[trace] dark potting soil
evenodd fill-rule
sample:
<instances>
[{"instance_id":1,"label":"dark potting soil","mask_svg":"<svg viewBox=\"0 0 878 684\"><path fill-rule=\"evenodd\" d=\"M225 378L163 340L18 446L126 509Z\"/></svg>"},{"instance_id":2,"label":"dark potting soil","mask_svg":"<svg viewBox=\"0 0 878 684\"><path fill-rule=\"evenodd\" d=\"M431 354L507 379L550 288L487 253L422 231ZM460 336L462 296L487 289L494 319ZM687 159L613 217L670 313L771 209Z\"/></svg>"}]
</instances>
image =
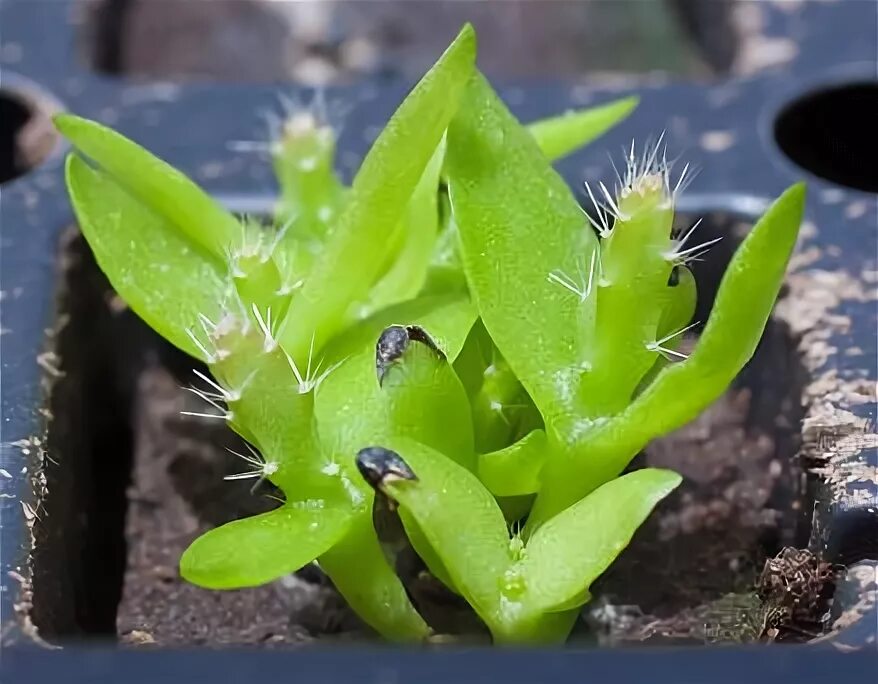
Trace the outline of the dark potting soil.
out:
<instances>
[{"instance_id":1,"label":"dark potting soil","mask_svg":"<svg viewBox=\"0 0 878 684\"><path fill-rule=\"evenodd\" d=\"M675 640L690 642L749 641L766 637L760 629L746 626L764 619L763 602L755 592L762 565L784 545L795 543L802 483L792 466L791 456L766 429L753 425L750 389L731 390L689 426L651 445L636 463L675 469L685 476L684 484L657 510L609 572L594 585L595 600L585 608L585 620L602 645ZM137 388L133 471L126 524L127 566L116 625L122 642L133 644L232 646L285 646L306 644L317 639L374 639L314 567L263 587L227 592L208 591L188 584L180 578L176 567L181 553L199 533L227 521L277 506L269 487L261 486L251 493L252 481L225 481L222 476L241 471L245 465L227 449L242 452L244 447L222 422L181 416L180 411L204 411L203 401L180 388L180 380L159 365L142 372ZM432 591L430 600L460 611L453 597Z\"/></svg>"},{"instance_id":2,"label":"dark potting soil","mask_svg":"<svg viewBox=\"0 0 878 684\"><path fill-rule=\"evenodd\" d=\"M615 645L632 642L691 643L744 642L774 639L798 639L809 634L779 615L769 615L771 606L759 592L764 563L785 547L796 543L799 533L805 480L773 435L750 423L752 392L747 388L730 390L688 426L650 445L638 464L674 469L685 477L682 485L658 507L614 565L592 588L596 600L586 608L586 616L602 644ZM822 579L809 614L808 629L815 629L810 613L825 613L828 577ZM774 625L782 627L777 634L771 629Z\"/></svg>"}]
</instances>

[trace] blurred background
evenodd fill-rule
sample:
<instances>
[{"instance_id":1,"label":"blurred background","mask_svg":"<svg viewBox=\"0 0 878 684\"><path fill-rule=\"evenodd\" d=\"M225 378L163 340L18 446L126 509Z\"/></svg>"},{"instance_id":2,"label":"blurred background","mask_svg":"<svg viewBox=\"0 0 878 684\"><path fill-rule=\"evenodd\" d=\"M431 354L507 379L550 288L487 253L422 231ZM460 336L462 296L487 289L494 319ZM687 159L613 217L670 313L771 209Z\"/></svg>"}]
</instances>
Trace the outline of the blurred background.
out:
<instances>
[{"instance_id":1,"label":"blurred background","mask_svg":"<svg viewBox=\"0 0 878 684\"><path fill-rule=\"evenodd\" d=\"M878 55L878 0L0 0L7 27L0 26L0 65L55 87L60 97L74 102L85 83L121 87L175 83L254 83L328 87L383 80L413 83L434 61L465 21L473 22L479 34L479 66L497 86L515 86L504 95L511 106L523 87L555 81L571 87L571 103L582 106L595 90L617 92L675 82L722 83L731 94L737 81L755 76L779 74L792 85L838 76L838 69L856 65L863 75ZM865 87L812 102L778 133L779 146L805 168L860 189L875 189L867 146L876 144L871 122L878 113L878 91L869 75ZM0 87L0 184L20 175L46 157L58 140L47 117L59 103L30 100ZM728 146L728 136L707 139L706 147L718 153ZM802 141L823 146L810 157L793 149ZM834 177L822 168L837 163L841 154L848 170ZM92 79L92 74L122 78Z\"/></svg>"},{"instance_id":2,"label":"blurred background","mask_svg":"<svg viewBox=\"0 0 878 684\"><path fill-rule=\"evenodd\" d=\"M669 74L689 78L748 74L784 64L796 56L795 16L805 0L227 0L81 0L82 50L92 66L104 72L174 80L211 79L246 81L292 81L307 85L336 85L368 76L420 76L464 21L474 21L480 34L480 67L493 79L524 79L542 77L568 78L588 75L592 79L617 79L626 75ZM793 24L773 28L771 17L779 11L788 15Z\"/></svg>"}]
</instances>

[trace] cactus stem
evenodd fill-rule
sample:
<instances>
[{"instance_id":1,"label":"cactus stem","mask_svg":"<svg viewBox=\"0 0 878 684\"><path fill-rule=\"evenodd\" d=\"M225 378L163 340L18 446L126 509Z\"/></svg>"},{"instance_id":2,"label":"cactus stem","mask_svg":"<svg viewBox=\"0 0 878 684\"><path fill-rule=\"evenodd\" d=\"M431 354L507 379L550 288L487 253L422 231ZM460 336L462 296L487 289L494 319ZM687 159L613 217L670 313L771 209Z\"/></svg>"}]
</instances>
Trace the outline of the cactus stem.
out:
<instances>
[{"instance_id":1,"label":"cactus stem","mask_svg":"<svg viewBox=\"0 0 878 684\"><path fill-rule=\"evenodd\" d=\"M224 396L223 400L228 404L229 403L235 402L240 400L244 392L249 384L258 373L258 368L251 371L237 389L231 390L224 390Z\"/></svg>"},{"instance_id":2,"label":"cactus stem","mask_svg":"<svg viewBox=\"0 0 878 684\"><path fill-rule=\"evenodd\" d=\"M318 219L324 223L328 223L331 219L334 213L334 208L328 205L324 205L319 208L317 214Z\"/></svg>"},{"instance_id":3,"label":"cactus stem","mask_svg":"<svg viewBox=\"0 0 878 684\"><path fill-rule=\"evenodd\" d=\"M320 469L322 473L328 476L337 476L340 472L340 466L338 462L332 461L330 460Z\"/></svg>"}]
</instances>

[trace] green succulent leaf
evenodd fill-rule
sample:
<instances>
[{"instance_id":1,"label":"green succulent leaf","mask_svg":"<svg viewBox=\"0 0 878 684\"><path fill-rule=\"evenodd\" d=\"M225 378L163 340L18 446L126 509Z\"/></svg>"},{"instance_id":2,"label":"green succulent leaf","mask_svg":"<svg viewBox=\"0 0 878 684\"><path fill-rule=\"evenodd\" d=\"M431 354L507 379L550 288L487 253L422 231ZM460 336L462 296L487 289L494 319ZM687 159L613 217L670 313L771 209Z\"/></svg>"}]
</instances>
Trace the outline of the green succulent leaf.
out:
<instances>
[{"instance_id":1,"label":"green succulent leaf","mask_svg":"<svg viewBox=\"0 0 878 684\"><path fill-rule=\"evenodd\" d=\"M316 419L322 442L335 452L340 454L355 453L364 445L380 443L395 435L411 437L455 456L468 470L475 467L473 435L466 392L444 353L424 342L411 338L399 357L388 366L377 367L375 342L374 341L358 354L348 359L319 390L316 407ZM454 585L442 562L414 520L404 511L399 511L412 545L436 577L452 589ZM402 333L405 328L396 324L389 331Z\"/></svg>"},{"instance_id":2,"label":"green succulent leaf","mask_svg":"<svg viewBox=\"0 0 878 684\"><path fill-rule=\"evenodd\" d=\"M199 314L218 321L228 287L223 264L190 243L169 221L142 203L105 173L92 168L75 155L69 155L66 164L66 181L78 223L90 246L100 267L124 301L156 331L176 346L194 357L207 360L206 356L187 334L187 329L197 327Z\"/></svg>"},{"instance_id":3,"label":"green succulent leaf","mask_svg":"<svg viewBox=\"0 0 878 684\"><path fill-rule=\"evenodd\" d=\"M362 514L357 517L353 526L345 538L319 558L319 566L330 578L336 588L359 616L386 639L397 642L418 642L424 640L431 631L413 606L402 583L388 562L380 545L369 515Z\"/></svg>"},{"instance_id":4,"label":"green succulent leaf","mask_svg":"<svg viewBox=\"0 0 878 684\"><path fill-rule=\"evenodd\" d=\"M577 411L577 387L583 350L592 335L594 306L549 280L552 273L561 270L575 274L583 261L596 255L597 239L564 181L552 169L532 137L512 116L480 74L472 78L460 109L449 128L446 166L452 205L459 231L464 269L486 329L548 423Z\"/></svg>"},{"instance_id":5,"label":"green succulent leaf","mask_svg":"<svg viewBox=\"0 0 878 684\"><path fill-rule=\"evenodd\" d=\"M518 496L536 493L540 488L539 474L549 454L550 446L543 430L534 430L520 440L501 450L478 455L478 475L485 486L496 496Z\"/></svg>"},{"instance_id":6,"label":"green succulent leaf","mask_svg":"<svg viewBox=\"0 0 878 684\"><path fill-rule=\"evenodd\" d=\"M91 159L124 190L187 237L191 242L216 257L222 258L225 249L237 239L239 228L238 220L179 171L120 134L100 124L69 114L58 114L54 119L55 126L80 152Z\"/></svg>"},{"instance_id":7,"label":"green succulent leaf","mask_svg":"<svg viewBox=\"0 0 878 684\"><path fill-rule=\"evenodd\" d=\"M439 226L438 191L441 171L444 159L445 147L444 141L438 147L424 172L409 201L402 223L403 242L401 249L389 270L372 288L368 301L362 307L368 314L402 301L411 299L419 293L426 281L428 269Z\"/></svg>"},{"instance_id":8,"label":"green succulent leaf","mask_svg":"<svg viewBox=\"0 0 878 684\"><path fill-rule=\"evenodd\" d=\"M626 97L603 105L585 109L569 111L561 115L530 123L526 128L536 141L546 158L552 161L560 159L591 142L622 121L632 112L639 102L638 97Z\"/></svg>"},{"instance_id":9,"label":"green succulent leaf","mask_svg":"<svg viewBox=\"0 0 878 684\"><path fill-rule=\"evenodd\" d=\"M204 533L189 546L181 558L180 571L184 579L200 586L212 589L234 589L261 585L298 570L329 549L343 536L351 525L352 515L349 510L312 506L307 502L287 503L279 508L263 514L231 522Z\"/></svg>"},{"instance_id":10,"label":"green succulent leaf","mask_svg":"<svg viewBox=\"0 0 878 684\"><path fill-rule=\"evenodd\" d=\"M561 115L529 123L527 129L546 158L553 162L583 147L626 118L638 103L638 97L628 97L600 106L579 110L572 110ZM457 252L457 228L451 215L446 192L440 192L439 198L443 225L434 246L430 267L424 290L431 293L455 291L466 287L465 279Z\"/></svg>"},{"instance_id":11,"label":"green succulent leaf","mask_svg":"<svg viewBox=\"0 0 878 684\"><path fill-rule=\"evenodd\" d=\"M534 610L546 612L572 608L585 602L588 588L609 566L628 544L635 532L657 504L680 484L682 478L669 470L646 469L634 472L608 482L574 505L568 508L541 526L527 542L526 557L522 562L522 571L527 583L527 601Z\"/></svg>"},{"instance_id":12,"label":"green succulent leaf","mask_svg":"<svg viewBox=\"0 0 878 684\"><path fill-rule=\"evenodd\" d=\"M531 419L531 414L537 416L537 422L541 424L537 412L521 384L505 360L496 354L494 360L485 368L481 385L477 392L470 397L472 408L473 422L476 433L476 449L480 453L501 449L510 442Z\"/></svg>"},{"instance_id":13,"label":"green succulent leaf","mask_svg":"<svg viewBox=\"0 0 878 684\"><path fill-rule=\"evenodd\" d=\"M455 456L469 469L475 468L472 429L465 390L444 355L423 343L411 340L400 358L386 369L380 383L377 372L374 343L342 364L320 387L315 404L315 416L322 443L335 452L342 454L353 454L365 445L379 443L393 435L407 436Z\"/></svg>"},{"instance_id":14,"label":"green succulent leaf","mask_svg":"<svg viewBox=\"0 0 878 684\"><path fill-rule=\"evenodd\" d=\"M467 25L430 71L426 74L402 103L370 150L354 180L349 198L323 254L292 303L279 335L282 346L297 360L304 356L315 333L318 350L344 325L345 313L352 302L372 286L382 267L390 244L388 230L397 226L402 219L410 198L442 138L472 72L476 47L475 32Z\"/></svg>"},{"instance_id":15,"label":"green succulent leaf","mask_svg":"<svg viewBox=\"0 0 878 684\"><path fill-rule=\"evenodd\" d=\"M491 338L481 321L477 320L471 328L463 346L454 361L455 370L465 387L470 398L474 398L483 386L485 371L493 360L495 347Z\"/></svg>"},{"instance_id":16,"label":"green succulent leaf","mask_svg":"<svg viewBox=\"0 0 878 684\"><path fill-rule=\"evenodd\" d=\"M399 358L388 367L382 369L380 382L376 363L375 336L367 347L348 359L328 378L318 391L315 407L316 422L322 444L341 461L365 445L383 442L396 434L411 437L453 454L468 468L474 468L473 436L466 393L444 353L420 341L410 340ZM415 522L401 513L408 530L411 543L433 573L449 587L454 587L443 565Z\"/></svg>"},{"instance_id":17,"label":"green succulent leaf","mask_svg":"<svg viewBox=\"0 0 878 684\"><path fill-rule=\"evenodd\" d=\"M372 348L383 330L390 325L417 325L429 331L430 335L449 360L454 361L461 352L470 330L477 319L477 312L467 296L459 294L445 294L420 297L390 306L375 313L351 327L335 338L327 346L325 356L327 364L332 365L368 348Z\"/></svg>"},{"instance_id":18,"label":"green succulent leaf","mask_svg":"<svg viewBox=\"0 0 878 684\"><path fill-rule=\"evenodd\" d=\"M681 482L679 476L668 471L645 470L615 480L545 524L526 544L517 537L511 538L497 502L473 475L442 454L410 439L394 438L384 446L402 457L413 475L409 477L387 477L378 485L415 521L446 570L454 584L488 626L498 642L528 641L537 642L562 640L574 623L575 613L568 612L588 599L588 588L624 548L655 504Z\"/></svg>"},{"instance_id":19,"label":"green succulent leaf","mask_svg":"<svg viewBox=\"0 0 878 684\"><path fill-rule=\"evenodd\" d=\"M383 445L401 455L417 476L417 480L394 480L386 485L385 490L416 523L440 559L454 585L486 623L492 628L502 623L499 580L510 563L509 536L504 516L493 497L481 484L476 476L447 456L414 440L397 437L385 441Z\"/></svg>"}]
</instances>

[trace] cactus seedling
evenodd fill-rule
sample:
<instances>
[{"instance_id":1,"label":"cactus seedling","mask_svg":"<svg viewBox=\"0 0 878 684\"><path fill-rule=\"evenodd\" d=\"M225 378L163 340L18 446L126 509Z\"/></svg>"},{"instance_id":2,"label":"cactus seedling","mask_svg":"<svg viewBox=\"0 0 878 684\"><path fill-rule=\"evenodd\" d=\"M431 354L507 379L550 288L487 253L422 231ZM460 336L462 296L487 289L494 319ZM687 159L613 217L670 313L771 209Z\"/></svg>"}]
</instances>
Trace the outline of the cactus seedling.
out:
<instances>
[{"instance_id":1,"label":"cactus seedling","mask_svg":"<svg viewBox=\"0 0 878 684\"><path fill-rule=\"evenodd\" d=\"M409 543L437 579L467 600L498 642L547 642L565 639L594 579L611 563L655 505L681 481L677 474L649 468L618 477L633 455L651 439L687 421L723 391L754 350L778 290L800 220L804 191L795 186L777 201L734 256L699 344L688 359L674 345L693 317L695 283L685 263L710 245L670 233L675 199L686 180L672 179L659 145L628 155L616 188L588 189L595 205L586 216L549 163L598 136L632 110L632 99L523 126L510 114L475 67L475 33L468 25L404 100L370 150L349 188L333 174L334 134L319 117L294 112L269 148L282 193L271 225L233 216L179 172L122 136L93 122L62 114L55 122L78 150L67 159L67 184L80 225L102 269L131 308L168 340L209 366L198 393L207 406L193 418L224 420L252 446L232 479L270 480L285 496L273 511L220 526L195 540L180 559L183 578L212 590L268 583L315 560L365 622L392 641L420 641L432 634L394 569L392 550L373 520L373 507L384 502L397 511Z\"/></svg>"}]
</instances>

